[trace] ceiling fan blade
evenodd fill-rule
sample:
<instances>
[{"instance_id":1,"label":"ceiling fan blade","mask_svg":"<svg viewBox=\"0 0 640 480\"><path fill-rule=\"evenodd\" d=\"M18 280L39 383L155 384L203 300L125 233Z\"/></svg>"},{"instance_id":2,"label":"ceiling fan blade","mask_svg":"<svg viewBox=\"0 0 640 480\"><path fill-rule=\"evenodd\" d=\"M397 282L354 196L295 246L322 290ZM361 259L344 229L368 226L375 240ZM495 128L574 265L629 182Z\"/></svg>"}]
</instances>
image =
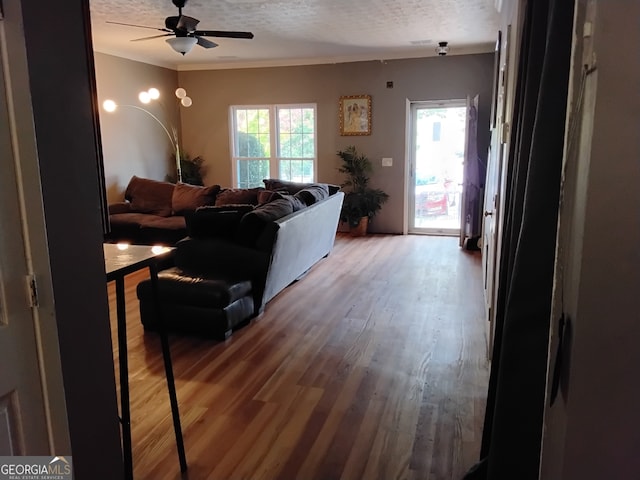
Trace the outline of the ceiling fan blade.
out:
<instances>
[{"instance_id":1,"label":"ceiling fan blade","mask_svg":"<svg viewBox=\"0 0 640 480\"><path fill-rule=\"evenodd\" d=\"M185 30L188 32L192 32L196 30L199 20L189 16L181 15L178 20L176 28L178 29Z\"/></svg>"},{"instance_id":2,"label":"ceiling fan blade","mask_svg":"<svg viewBox=\"0 0 640 480\"><path fill-rule=\"evenodd\" d=\"M118 22L110 21L106 21L106 23L133 27L150 29L162 31L166 32L170 32L172 31L165 28L161 28L145 26L132 24Z\"/></svg>"},{"instance_id":3,"label":"ceiling fan blade","mask_svg":"<svg viewBox=\"0 0 640 480\"><path fill-rule=\"evenodd\" d=\"M196 35L193 36L197 39L198 46L199 45L205 48L213 48L219 46L216 43Z\"/></svg>"},{"instance_id":4,"label":"ceiling fan blade","mask_svg":"<svg viewBox=\"0 0 640 480\"><path fill-rule=\"evenodd\" d=\"M164 37L171 36L174 34L172 33L167 33L163 34L157 35L152 36L134 39L131 40L132 42L143 41L159 38Z\"/></svg>"},{"instance_id":5,"label":"ceiling fan blade","mask_svg":"<svg viewBox=\"0 0 640 480\"><path fill-rule=\"evenodd\" d=\"M198 30L192 33L195 35L200 36L220 37L227 38L250 39L254 38L253 33L249 32L226 31L202 30Z\"/></svg>"}]
</instances>

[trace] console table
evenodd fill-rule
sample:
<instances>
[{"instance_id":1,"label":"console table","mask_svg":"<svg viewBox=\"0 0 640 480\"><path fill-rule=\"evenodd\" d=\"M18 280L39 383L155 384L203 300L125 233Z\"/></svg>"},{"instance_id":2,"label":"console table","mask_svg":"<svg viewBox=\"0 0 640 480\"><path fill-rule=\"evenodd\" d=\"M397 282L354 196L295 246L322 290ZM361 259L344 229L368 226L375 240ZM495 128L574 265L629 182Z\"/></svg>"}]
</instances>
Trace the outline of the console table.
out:
<instances>
[{"instance_id":1,"label":"console table","mask_svg":"<svg viewBox=\"0 0 640 480\"><path fill-rule=\"evenodd\" d=\"M157 274L159 261L165 259L172 254L173 249L165 247L157 247L137 245L126 245L104 244L104 253L107 282L115 280L120 381L120 400L122 432L122 440L125 474L125 480L133 480L133 475L128 370L126 318L126 306L124 286L124 279L126 275L145 268L149 268L155 301L158 302ZM166 376L180 466L182 472L186 471L187 467L172 365L168 339L162 316L162 309L157 308L158 316L158 331L160 336Z\"/></svg>"}]
</instances>

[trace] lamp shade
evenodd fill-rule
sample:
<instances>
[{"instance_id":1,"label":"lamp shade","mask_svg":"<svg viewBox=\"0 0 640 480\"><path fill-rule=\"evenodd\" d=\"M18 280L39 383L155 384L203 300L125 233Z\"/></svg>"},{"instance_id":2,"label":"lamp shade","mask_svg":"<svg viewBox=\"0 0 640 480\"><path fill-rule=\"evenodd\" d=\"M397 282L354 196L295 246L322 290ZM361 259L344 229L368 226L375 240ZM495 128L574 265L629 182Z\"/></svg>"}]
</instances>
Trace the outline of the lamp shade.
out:
<instances>
[{"instance_id":1,"label":"lamp shade","mask_svg":"<svg viewBox=\"0 0 640 480\"><path fill-rule=\"evenodd\" d=\"M117 103L112 100L108 99L103 102L103 107L105 111L110 112L114 112L117 108Z\"/></svg>"},{"instance_id":2,"label":"lamp shade","mask_svg":"<svg viewBox=\"0 0 640 480\"><path fill-rule=\"evenodd\" d=\"M190 51L197 42L197 39L193 37L175 37L165 40L175 51L184 55Z\"/></svg>"}]
</instances>

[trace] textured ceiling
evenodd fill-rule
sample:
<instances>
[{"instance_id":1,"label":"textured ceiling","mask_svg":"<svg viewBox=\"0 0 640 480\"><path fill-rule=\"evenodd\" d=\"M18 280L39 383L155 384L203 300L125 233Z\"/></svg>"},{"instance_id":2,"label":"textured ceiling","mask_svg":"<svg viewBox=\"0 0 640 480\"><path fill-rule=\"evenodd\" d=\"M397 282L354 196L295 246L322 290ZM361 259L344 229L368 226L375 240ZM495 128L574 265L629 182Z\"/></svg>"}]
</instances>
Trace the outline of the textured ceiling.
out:
<instances>
[{"instance_id":1,"label":"textured ceiling","mask_svg":"<svg viewBox=\"0 0 640 480\"><path fill-rule=\"evenodd\" d=\"M256 37L252 40L212 38L219 46L211 49L196 47L184 57L177 53L161 38L137 42L130 40L162 33L154 30L109 24L105 21L122 22L161 28L167 16L177 15L177 9L170 0L90 0L94 50L101 52L180 70L204 68L228 68L306 64L432 56L439 41L449 41L450 55L493 51L499 19L492 0L203 0L189 0L182 13L200 20L199 29L252 31Z\"/></svg>"}]
</instances>

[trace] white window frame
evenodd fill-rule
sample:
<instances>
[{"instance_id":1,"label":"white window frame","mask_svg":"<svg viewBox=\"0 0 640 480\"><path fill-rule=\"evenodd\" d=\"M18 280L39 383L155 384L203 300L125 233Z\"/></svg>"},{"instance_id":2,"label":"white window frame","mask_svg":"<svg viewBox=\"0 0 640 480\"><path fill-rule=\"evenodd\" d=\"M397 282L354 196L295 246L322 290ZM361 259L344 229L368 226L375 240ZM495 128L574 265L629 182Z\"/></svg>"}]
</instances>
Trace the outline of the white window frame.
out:
<instances>
[{"instance_id":1,"label":"white window frame","mask_svg":"<svg viewBox=\"0 0 640 480\"><path fill-rule=\"evenodd\" d=\"M269 160L269 178L279 178L279 164L281 159L286 160L291 160L288 158L282 158L278 155L278 144L280 136L278 117L278 112L281 108L282 110L312 108L314 112L313 136L314 140L314 156L311 158L305 158L301 160L311 160L313 163L313 179L317 182L317 165L318 161L317 140L318 136L317 127L317 104L313 103L298 103L294 104L277 104L255 105L232 105L229 109L229 136L232 168L233 186L238 188L238 160L247 160L247 157L238 157L236 149L235 134L237 130L236 119L236 110L268 110L269 116L270 155L267 157L259 157Z\"/></svg>"}]
</instances>

